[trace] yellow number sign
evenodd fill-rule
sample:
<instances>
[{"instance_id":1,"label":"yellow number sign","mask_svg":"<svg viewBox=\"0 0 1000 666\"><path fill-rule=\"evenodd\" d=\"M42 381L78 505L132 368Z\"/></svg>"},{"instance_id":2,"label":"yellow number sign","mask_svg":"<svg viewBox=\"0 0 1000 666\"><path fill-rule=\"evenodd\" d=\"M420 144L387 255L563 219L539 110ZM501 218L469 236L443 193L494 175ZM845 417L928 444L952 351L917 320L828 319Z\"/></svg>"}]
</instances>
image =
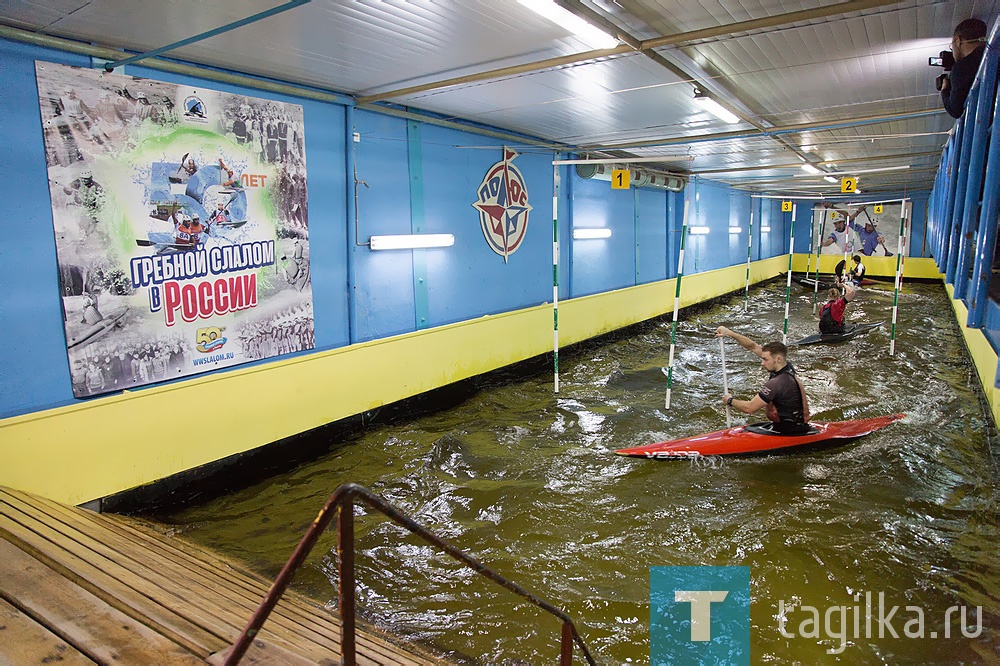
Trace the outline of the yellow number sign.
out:
<instances>
[{"instance_id":1,"label":"yellow number sign","mask_svg":"<svg viewBox=\"0 0 1000 666\"><path fill-rule=\"evenodd\" d=\"M614 169L612 172L612 189L630 189L630 170L622 170Z\"/></svg>"},{"instance_id":2,"label":"yellow number sign","mask_svg":"<svg viewBox=\"0 0 1000 666\"><path fill-rule=\"evenodd\" d=\"M882 214L883 212L883 204L875 204L873 208L873 213L877 215Z\"/></svg>"},{"instance_id":3,"label":"yellow number sign","mask_svg":"<svg viewBox=\"0 0 1000 666\"><path fill-rule=\"evenodd\" d=\"M782 201L781 206L781 212L791 212L793 206L792 201Z\"/></svg>"},{"instance_id":4,"label":"yellow number sign","mask_svg":"<svg viewBox=\"0 0 1000 666\"><path fill-rule=\"evenodd\" d=\"M853 193L856 189L857 183L855 178L846 177L841 179L841 193Z\"/></svg>"}]
</instances>

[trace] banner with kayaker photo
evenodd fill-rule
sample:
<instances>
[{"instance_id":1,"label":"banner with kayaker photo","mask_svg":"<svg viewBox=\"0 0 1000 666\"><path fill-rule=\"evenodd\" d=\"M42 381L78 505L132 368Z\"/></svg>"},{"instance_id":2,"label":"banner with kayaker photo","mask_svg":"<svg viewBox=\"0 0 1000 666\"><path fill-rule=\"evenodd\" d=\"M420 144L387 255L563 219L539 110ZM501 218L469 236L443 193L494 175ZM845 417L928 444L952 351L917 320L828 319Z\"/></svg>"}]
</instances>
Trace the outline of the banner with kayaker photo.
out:
<instances>
[{"instance_id":1,"label":"banner with kayaker photo","mask_svg":"<svg viewBox=\"0 0 1000 666\"><path fill-rule=\"evenodd\" d=\"M893 256L899 253L900 238L899 232L902 203L898 201L893 203L877 204L816 204L814 208L814 221L820 254L844 254L868 256Z\"/></svg>"},{"instance_id":2,"label":"banner with kayaker photo","mask_svg":"<svg viewBox=\"0 0 1000 666\"><path fill-rule=\"evenodd\" d=\"M56 244L60 292L73 394L79 398L175 379L315 347L309 255L304 123L302 106L147 79L38 61L36 72Z\"/></svg>"}]
</instances>

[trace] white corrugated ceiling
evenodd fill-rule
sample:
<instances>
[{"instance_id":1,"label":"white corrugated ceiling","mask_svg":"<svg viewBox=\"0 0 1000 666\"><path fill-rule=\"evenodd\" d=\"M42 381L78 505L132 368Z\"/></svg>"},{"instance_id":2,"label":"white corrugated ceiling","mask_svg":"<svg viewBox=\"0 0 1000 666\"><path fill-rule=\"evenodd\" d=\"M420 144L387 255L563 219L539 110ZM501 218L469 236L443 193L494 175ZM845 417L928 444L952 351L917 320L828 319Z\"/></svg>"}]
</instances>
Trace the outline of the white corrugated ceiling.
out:
<instances>
[{"instance_id":1,"label":"white corrugated ceiling","mask_svg":"<svg viewBox=\"0 0 1000 666\"><path fill-rule=\"evenodd\" d=\"M166 53L170 58L302 84L355 97L361 104L394 105L488 125L591 155L663 156L665 160L645 167L691 172L753 190L809 193L834 192L837 188L818 177L804 178L799 166L804 158L830 172L865 171L858 179L868 191L929 188L953 119L943 112L927 58L948 47L953 26L973 15L993 26L1000 12L996 2L983 0L846 0L831 2L824 0L558 0L564 7L615 34L619 47L597 53L563 27L544 19L514 0L315 0ZM35 0L0 4L0 20L8 37L53 36L141 54L283 5L279 0L208 2L201 0ZM696 85L741 117L740 123L726 124L705 111L692 97Z\"/></svg>"}]
</instances>

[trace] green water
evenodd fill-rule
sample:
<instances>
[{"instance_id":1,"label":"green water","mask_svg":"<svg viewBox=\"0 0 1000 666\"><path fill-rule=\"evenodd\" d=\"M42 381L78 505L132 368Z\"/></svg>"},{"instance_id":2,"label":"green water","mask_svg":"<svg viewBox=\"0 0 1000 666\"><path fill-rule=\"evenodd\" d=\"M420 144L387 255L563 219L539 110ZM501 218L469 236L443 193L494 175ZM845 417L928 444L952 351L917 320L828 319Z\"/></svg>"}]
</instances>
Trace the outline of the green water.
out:
<instances>
[{"instance_id":1,"label":"green water","mask_svg":"<svg viewBox=\"0 0 1000 666\"><path fill-rule=\"evenodd\" d=\"M753 291L748 313L740 297L683 318L679 326L671 410L664 409L670 323L649 324L633 337L588 346L563 357L560 395L555 397L549 373L479 391L454 408L370 431L337 445L328 455L252 487L161 519L186 537L242 559L266 575L274 577L330 493L342 482L360 482L471 555L570 614L599 663L649 663L649 567L659 565L727 565L750 566L752 663L1000 663L1000 463L999 451L945 293L939 285L907 285L901 297L895 356L888 355L892 292L888 283L866 290L847 311L851 321L886 321L886 326L845 345L792 348L790 355L806 385L815 419L833 420L906 412L907 419L852 444L805 453L697 463L624 458L612 453L619 448L707 432L725 427L717 324L724 324L761 342L782 337L785 285L775 283ZM377 515L358 515L356 522L358 599L377 623L487 663L556 663L560 623L501 588L484 580ZM335 600L334 533L331 528L294 581L297 588L323 600ZM757 357L727 342L730 391L749 399L765 378ZM813 333L812 293L793 285L789 341ZM888 624L900 637L865 627L864 594L900 608ZM831 606L847 607L848 630L841 655L839 614L826 632L823 613ZM958 613L951 615L951 639L944 639L944 615L951 606L967 606L968 638L962 635ZM919 628L908 606L922 609L924 639L905 637ZM811 635L806 606L820 612L819 636ZM861 614L859 636L851 626L857 605ZM779 602L784 602L784 633L779 632Z\"/></svg>"}]
</instances>

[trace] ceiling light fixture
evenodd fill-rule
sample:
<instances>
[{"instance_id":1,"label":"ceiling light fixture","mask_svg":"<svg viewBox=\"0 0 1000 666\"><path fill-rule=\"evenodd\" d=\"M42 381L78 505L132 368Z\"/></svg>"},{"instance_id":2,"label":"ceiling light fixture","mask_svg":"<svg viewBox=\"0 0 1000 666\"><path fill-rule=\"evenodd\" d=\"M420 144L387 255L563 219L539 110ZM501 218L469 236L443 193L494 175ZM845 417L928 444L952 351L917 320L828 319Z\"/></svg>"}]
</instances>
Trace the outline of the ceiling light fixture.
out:
<instances>
[{"instance_id":1,"label":"ceiling light fixture","mask_svg":"<svg viewBox=\"0 0 1000 666\"><path fill-rule=\"evenodd\" d=\"M740 118L722 106L699 88L694 88L694 98L703 108L725 122L731 124L740 123Z\"/></svg>"},{"instance_id":2,"label":"ceiling light fixture","mask_svg":"<svg viewBox=\"0 0 1000 666\"><path fill-rule=\"evenodd\" d=\"M823 172L814 165L808 162L806 162L801 165L801 169L811 174L819 174Z\"/></svg>"},{"instance_id":3,"label":"ceiling light fixture","mask_svg":"<svg viewBox=\"0 0 1000 666\"><path fill-rule=\"evenodd\" d=\"M600 239L609 238L612 234L612 230L609 228L575 228L573 231L573 239Z\"/></svg>"},{"instance_id":4,"label":"ceiling light fixture","mask_svg":"<svg viewBox=\"0 0 1000 666\"><path fill-rule=\"evenodd\" d=\"M707 226L690 226L688 230L691 235L708 235L710 232L710 228Z\"/></svg>"},{"instance_id":5,"label":"ceiling light fixture","mask_svg":"<svg viewBox=\"0 0 1000 666\"><path fill-rule=\"evenodd\" d=\"M410 249L419 248L446 247L454 245L455 239L453 234L419 234L417 235L378 235L370 237L370 250L379 250Z\"/></svg>"},{"instance_id":6,"label":"ceiling light fixture","mask_svg":"<svg viewBox=\"0 0 1000 666\"><path fill-rule=\"evenodd\" d=\"M834 184L838 182L836 178L832 176L826 175L828 176L824 176L823 180L830 183L834 183Z\"/></svg>"},{"instance_id":7,"label":"ceiling light fixture","mask_svg":"<svg viewBox=\"0 0 1000 666\"><path fill-rule=\"evenodd\" d=\"M568 30L575 36L593 49L610 49L619 46L619 40L550 0L518 0L519 3L552 22Z\"/></svg>"}]
</instances>

